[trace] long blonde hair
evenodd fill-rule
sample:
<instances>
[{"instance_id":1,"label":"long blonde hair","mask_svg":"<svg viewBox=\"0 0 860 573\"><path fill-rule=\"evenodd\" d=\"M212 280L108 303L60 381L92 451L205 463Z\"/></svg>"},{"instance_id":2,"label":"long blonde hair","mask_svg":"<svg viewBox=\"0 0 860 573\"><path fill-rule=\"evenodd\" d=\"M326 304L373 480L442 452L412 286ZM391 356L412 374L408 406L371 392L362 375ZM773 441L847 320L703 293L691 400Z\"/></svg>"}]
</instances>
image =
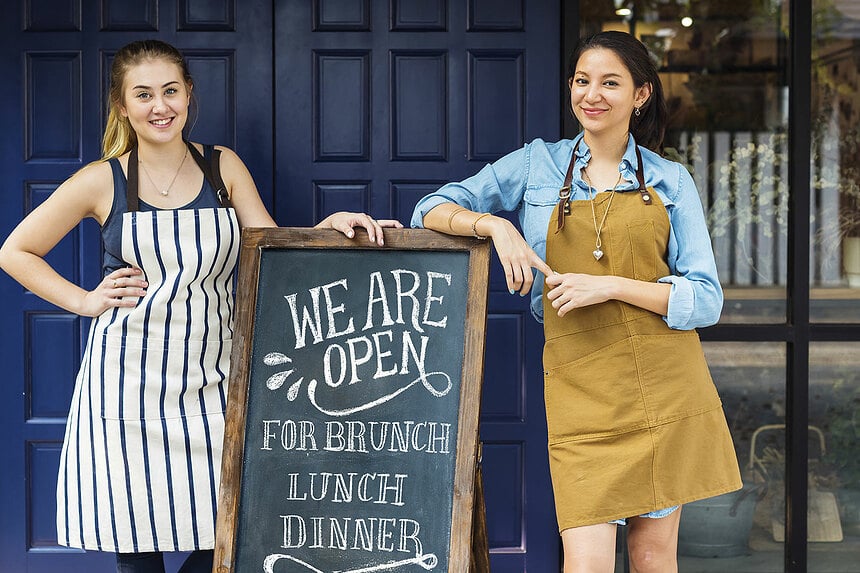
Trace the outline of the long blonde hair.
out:
<instances>
[{"instance_id":1,"label":"long blonde hair","mask_svg":"<svg viewBox=\"0 0 860 573\"><path fill-rule=\"evenodd\" d=\"M137 135L131 127L128 118L123 116L120 109L123 103L123 83L128 70L144 61L162 59L179 66L187 87L191 89L193 81L184 58L176 48L165 42L157 40L142 40L127 44L116 53L111 68L110 79L108 116L102 143L102 161L123 155L137 143Z\"/></svg>"}]
</instances>

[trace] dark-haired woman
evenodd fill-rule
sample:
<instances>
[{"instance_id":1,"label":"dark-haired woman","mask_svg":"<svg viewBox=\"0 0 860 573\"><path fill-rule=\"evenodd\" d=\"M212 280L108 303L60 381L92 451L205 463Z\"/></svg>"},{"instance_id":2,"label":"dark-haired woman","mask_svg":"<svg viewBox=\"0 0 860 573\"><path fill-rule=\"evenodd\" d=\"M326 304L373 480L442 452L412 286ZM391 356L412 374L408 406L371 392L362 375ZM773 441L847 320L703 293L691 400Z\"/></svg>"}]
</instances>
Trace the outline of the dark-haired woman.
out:
<instances>
[{"instance_id":1,"label":"dark-haired woman","mask_svg":"<svg viewBox=\"0 0 860 573\"><path fill-rule=\"evenodd\" d=\"M250 173L236 154L228 148L207 146L183 140L193 84L182 54L166 43L148 40L131 43L116 52L111 71L110 112L103 140L103 158L77 172L16 227L0 250L1 267L33 293L73 313L94 318L73 395L60 462L57 523L59 543L72 547L116 552L119 573L164 572L162 551L192 551L181 572L211 572L232 328L232 285L242 228L276 226L260 198ZM72 229L87 216L99 221L104 245L103 280L90 292L64 279L43 258ZM355 226L364 227L372 241L383 244L383 227L400 225L394 221L376 221L361 213L336 213L317 226L337 229L352 238Z\"/></svg>"},{"instance_id":2,"label":"dark-haired woman","mask_svg":"<svg viewBox=\"0 0 860 573\"><path fill-rule=\"evenodd\" d=\"M627 525L631 570L638 573L677 571L677 540L681 504L741 488L737 461L720 402L706 364L695 328L716 323L721 312L722 294L697 188L684 167L659 156L667 114L659 77L645 47L631 35L605 31L582 42L571 58L567 77L571 108L583 130L575 139L549 143L536 139L461 182L448 184L418 202L411 223L451 234L491 237L503 267L511 294L531 295L531 311L545 325L544 382L550 463L558 522L564 544L564 572L613 572L617 524ZM501 210L518 211L523 235L507 220L491 214Z\"/></svg>"}]
</instances>

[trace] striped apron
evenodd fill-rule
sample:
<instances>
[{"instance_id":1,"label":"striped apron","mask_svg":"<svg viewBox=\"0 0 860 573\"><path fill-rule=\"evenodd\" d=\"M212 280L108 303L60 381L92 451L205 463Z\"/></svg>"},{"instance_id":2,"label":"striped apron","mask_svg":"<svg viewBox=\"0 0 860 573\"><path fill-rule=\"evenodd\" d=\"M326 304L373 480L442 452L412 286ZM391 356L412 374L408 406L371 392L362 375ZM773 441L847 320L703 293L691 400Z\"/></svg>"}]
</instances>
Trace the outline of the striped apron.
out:
<instances>
[{"instance_id":1,"label":"striped apron","mask_svg":"<svg viewBox=\"0 0 860 573\"><path fill-rule=\"evenodd\" d=\"M149 284L146 294L135 307L110 309L93 320L71 403L59 468L57 525L59 543L72 547L120 552L178 551L213 548L232 329L233 296L232 280L238 254L240 227L232 207L123 213L122 228L122 257L131 265L142 269Z\"/></svg>"},{"instance_id":2,"label":"striped apron","mask_svg":"<svg viewBox=\"0 0 860 573\"><path fill-rule=\"evenodd\" d=\"M740 489L741 481L732 438L696 332L670 329L659 314L616 300L575 309L560 318L544 294L544 346L545 395L551 473L559 530L635 516ZM546 261L555 271L618 276L650 282L671 274L666 259L670 224L665 206L652 188L646 188L639 158L639 192L617 192L601 233L605 254L597 260L592 252L595 247L594 217L600 221L610 205L610 193L600 193L595 199L594 215L589 200L569 202L566 225L558 216L564 202L555 207L547 234ZM565 186L570 184L573 156Z\"/></svg>"}]
</instances>

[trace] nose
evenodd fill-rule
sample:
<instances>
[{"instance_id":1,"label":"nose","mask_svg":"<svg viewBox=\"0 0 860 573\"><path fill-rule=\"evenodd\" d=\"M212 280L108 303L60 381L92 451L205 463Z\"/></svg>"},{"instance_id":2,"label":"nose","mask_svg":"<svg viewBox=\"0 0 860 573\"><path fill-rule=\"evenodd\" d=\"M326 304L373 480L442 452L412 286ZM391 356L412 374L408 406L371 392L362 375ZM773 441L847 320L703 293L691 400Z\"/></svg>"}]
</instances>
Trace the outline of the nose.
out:
<instances>
[{"instance_id":1,"label":"nose","mask_svg":"<svg viewBox=\"0 0 860 573\"><path fill-rule=\"evenodd\" d=\"M585 95L585 100L589 102L594 102L600 100L602 96L600 90L599 84L593 82L588 85Z\"/></svg>"},{"instance_id":2,"label":"nose","mask_svg":"<svg viewBox=\"0 0 860 573\"><path fill-rule=\"evenodd\" d=\"M168 108L164 99L160 96L155 96L153 100L153 112L158 113L162 112L167 110Z\"/></svg>"}]
</instances>

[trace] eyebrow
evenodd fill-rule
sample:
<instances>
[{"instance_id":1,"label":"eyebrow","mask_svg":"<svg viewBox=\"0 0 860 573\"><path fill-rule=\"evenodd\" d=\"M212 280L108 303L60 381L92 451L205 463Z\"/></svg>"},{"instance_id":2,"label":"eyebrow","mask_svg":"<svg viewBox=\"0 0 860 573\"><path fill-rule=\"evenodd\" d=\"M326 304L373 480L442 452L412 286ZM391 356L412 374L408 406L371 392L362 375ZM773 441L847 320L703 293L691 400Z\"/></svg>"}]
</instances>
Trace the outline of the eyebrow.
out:
<instances>
[{"instance_id":1,"label":"eyebrow","mask_svg":"<svg viewBox=\"0 0 860 573\"><path fill-rule=\"evenodd\" d=\"M130 88L133 89L150 89L150 86L144 85L137 85ZM179 84L179 82L174 80L166 83L161 86L163 88L168 86L172 84Z\"/></svg>"},{"instance_id":2,"label":"eyebrow","mask_svg":"<svg viewBox=\"0 0 860 573\"><path fill-rule=\"evenodd\" d=\"M613 73L607 73L600 77L604 78L617 77L622 77L622 75L621 74ZM586 72L582 71L577 71L576 74L587 76L589 75Z\"/></svg>"}]
</instances>

